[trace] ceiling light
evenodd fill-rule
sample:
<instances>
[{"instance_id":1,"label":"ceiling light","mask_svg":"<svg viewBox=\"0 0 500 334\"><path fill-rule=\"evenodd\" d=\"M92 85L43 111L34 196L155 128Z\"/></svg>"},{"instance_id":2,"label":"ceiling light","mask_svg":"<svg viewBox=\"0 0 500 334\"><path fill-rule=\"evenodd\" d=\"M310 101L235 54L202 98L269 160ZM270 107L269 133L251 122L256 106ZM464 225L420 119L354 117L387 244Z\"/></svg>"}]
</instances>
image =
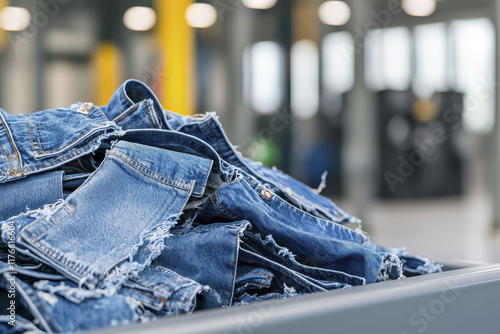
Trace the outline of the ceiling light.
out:
<instances>
[{"instance_id":1,"label":"ceiling light","mask_svg":"<svg viewBox=\"0 0 500 334\"><path fill-rule=\"evenodd\" d=\"M31 21L31 15L29 11L25 8L19 7L11 7L9 6L4 8L0 12L0 28L7 31L21 31L25 29L30 25Z\"/></svg>"},{"instance_id":2,"label":"ceiling light","mask_svg":"<svg viewBox=\"0 0 500 334\"><path fill-rule=\"evenodd\" d=\"M349 7L345 2L341 1L326 1L319 6L318 13L319 18L321 22L327 25L340 26L346 24L349 20L351 16L351 11Z\"/></svg>"},{"instance_id":3,"label":"ceiling light","mask_svg":"<svg viewBox=\"0 0 500 334\"><path fill-rule=\"evenodd\" d=\"M401 5L403 9L408 15L422 17L431 15L435 11L436 7L436 0L402 0Z\"/></svg>"},{"instance_id":4,"label":"ceiling light","mask_svg":"<svg viewBox=\"0 0 500 334\"><path fill-rule=\"evenodd\" d=\"M213 5L202 3L196 3L190 5L187 9L185 15L186 20L188 25L195 28L207 28L214 25L217 20L217 12Z\"/></svg>"},{"instance_id":5,"label":"ceiling light","mask_svg":"<svg viewBox=\"0 0 500 334\"><path fill-rule=\"evenodd\" d=\"M150 30L155 26L157 18L154 10L149 7L135 6L126 10L123 17L123 22L126 27L131 30L138 31L146 31Z\"/></svg>"},{"instance_id":6,"label":"ceiling light","mask_svg":"<svg viewBox=\"0 0 500 334\"><path fill-rule=\"evenodd\" d=\"M253 9L267 9L271 8L275 6L277 2L277 0L242 0L242 3L247 7Z\"/></svg>"}]
</instances>

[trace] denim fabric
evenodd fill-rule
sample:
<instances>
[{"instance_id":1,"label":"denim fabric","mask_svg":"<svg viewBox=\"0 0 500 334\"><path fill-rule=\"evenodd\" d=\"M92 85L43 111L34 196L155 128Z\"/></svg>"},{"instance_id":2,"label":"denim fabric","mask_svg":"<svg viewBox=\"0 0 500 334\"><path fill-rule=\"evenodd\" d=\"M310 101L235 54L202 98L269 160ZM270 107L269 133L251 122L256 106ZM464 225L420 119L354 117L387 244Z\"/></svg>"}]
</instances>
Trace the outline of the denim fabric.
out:
<instances>
[{"instance_id":1,"label":"denim fabric","mask_svg":"<svg viewBox=\"0 0 500 334\"><path fill-rule=\"evenodd\" d=\"M347 274L344 272L315 267L314 264L292 253L288 248L280 246L270 234L263 240L259 234L251 233L245 233L242 243L242 249L251 252L267 259L266 263L272 262L274 265L279 264L287 269L287 276L291 271L293 276L298 276L319 287L326 290L335 289L341 287L362 285L366 283L365 278Z\"/></svg>"},{"instance_id":2,"label":"denim fabric","mask_svg":"<svg viewBox=\"0 0 500 334\"><path fill-rule=\"evenodd\" d=\"M430 274L440 272L442 271L441 266L428 259L410 254L405 248L388 248L373 244L369 237L364 246L373 251L385 257L389 268L394 260L393 259L395 258L401 261L401 265L402 273L399 275L412 276ZM381 276L382 280L389 278L394 278L394 273L390 273L388 272L385 278Z\"/></svg>"},{"instance_id":3,"label":"denim fabric","mask_svg":"<svg viewBox=\"0 0 500 334\"><path fill-rule=\"evenodd\" d=\"M247 221L228 224L214 224L187 229L171 230L172 234L165 243L166 247L158 258L154 260L153 264L162 266L170 269L185 277L190 278L204 285L210 286L211 290L205 295L201 308L211 308L225 306L231 306L235 282L234 282L239 255L240 239L244 231L251 226Z\"/></svg>"},{"instance_id":4,"label":"denim fabric","mask_svg":"<svg viewBox=\"0 0 500 334\"><path fill-rule=\"evenodd\" d=\"M15 284L15 289L17 297L25 307L34 317L42 330L49 332L63 333L107 327L117 325L123 325L139 321L141 316L139 303L132 298L118 295L93 299L88 299L79 304L76 304L66 299L50 293L36 289L33 285L24 282L17 277L13 277L7 274L0 275L0 287L7 288L8 285Z\"/></svg>"},{"instance_id":5,"label":"denim fabric","mask_svg":"<svg viewBox=\"0 0 500 334\"><path fill-rule=\"evenodd\" d=\"M195 136L212 146L224 161L243 170L268 185L283 198L301 209L319 217L342 223L360 223L358 219L345 212L330 200L320 195L314 190L275 168L271 169L244 158L229 141L220 123L214 113L195 117L183 116L161 109L161 105L152 91L142 82L134 80L127 80L114 94L104 111L109 120L115 119L122 128L127 130L153 128L164 128L174 130ZM150 120L152 115L162 114L164 118L157 116L164 121L163 126L157 126ZM140 106L146 104L147 108Z\"/></svg>"},{"instance_id":6,"label":"denim fabric","mask_svg":"<svg viewBox=\"0 0 500 334\"><path fill-rule=\"evenodd\" d=\"M12 319L5 315L0 315L0 333L6 334L37 333L44 333L39 329L31 322L16 314L15 321L15 326L10 325L9 323L12 322Z\"/></svg>"},{"instance_id":7,"label":"denim fabric","mask_svg":"<svg viewBox=\"0 0 500 334\"><path fill-rule=\"evenodd\" d=\"M70 107L52 110L47 110L27 115L11 115L0 109L0 183L15 180L31 174L53 169L77 158L93 152L98 148L103 139L107 138L111 135L117 135L121 133L118 126L108 120L99 108L89 104L78 103Z\"/></svg>"},{"instance_id":8,"label":"denim fabric","mask_svg":"<svg viewBox=\"0 0 500 334\"><path fill-rule=\"evenodd\" d=\"M318 217L341 223L360 223L358 219L346 213L330 200L318 194L314 190L299 182L275 168L272 169L258 164L243 157L240 154L229 141L223 130L221 125L214 113L209 113L201 119L196 118L192 118L188 121L186 116L183 121L184 124L173 129L178 131L192 135L201 139L210 145L215 149L222 159L233 165L238 167L247 173L257 178L258 180L267 185L275 192L292 204L309 213ZM171 122L171 126L176 123Z\"/></svg>"},{"instance_id":9,"label":"denim fabric","mask_svg":"<svg viewBox=\"0 0 500 334\"><path fill-rule=\"evenodd\" d=\"M153 265L148 267L140 274L132 273L118 293L122 295L130 296L137 300L144 306L148 307L153 313L155 317L162 317L174 315L182 313L188 313L193 311L197 305L199 296L210 290L210 287L202 285L191 279L184 277L169 269L158 265Z\"/></svg>"},{"instance_id":10,"label":"denim fabric","mask_svg":"<svg viewBox=\"0 0 500 334\"><path fill-rule=\"evenodd\" d=\"M9 199L0 203L0 288L8 288L10 276L6 264L9 249L15 242L17 299L25 305L18 319L21 328L59 332L76 331L157 319L201 309L237 305L275 298L286 298L307 293L337 289L440 271L441 267L426 259L411 255L404 249L385 248L374 244L362 231L348 228L345 223L359 223L358 219L346 213L330 200L319 195L320 188L313 190L275 168L267 168L242 157L230 143L215 115L182 116L163 109L153 92L141 82L129 80L116 91L107 106L101 107L79 103L67 108L43 111L32 115L8 115L0 109L0 184L0 196ZM12 331L5 318L0 316L0 331Z\"/></svg>"},{"instance_id":11,"label":"denim fabric","mask_svg":"<svg viewBox=\"0 0 500 334\"><path fill-rule=\"evenodd\" d=\"M42 261L52 266L71 280L84 284L91 289L99 285L104 288L110 286L116 288L120 286L125 274L131 271L141 271L161 251L164 239L186 204L192 193L203 193L212 164L211 160L190 155L122 141L108 152L105 160L96 172L76 191L63 202L53 208L50 213L30 224L21 231L18 238L18 248L34 254Z\"/></svg>"},{"instance_id":12,"label":"denim fabric","mask_svg":"<svg viewBox=\"0 0 500 334\"><path fill-rule=\"evenodd\" d=\"M8 289L9 285L15 284L16 300L25 305L33 318L46 331L64 332L75 331L127 324L139 321L147 321L160 317L190 312L195 308L198 295L209 289L192 280L183 277L165 268L157 266L150 266L140 273L131 273L123 285L115 295L111 296L83 288L79 288L77 284L60 276L47 274L34 268L22 267L17 266L15 277L10 276L7 263L0 261L0 288ZM99 309L99 315L91 314ZM92 319L96 323L88 324ZM71 317L70 321L64 320Z\"/></svg>"},{"instance_id":13,"label":"denim fabric","mask_svg":"<svg viewBox=\"0 0 500 334\"><path fill-rule=\"evenodd\" d=\"M168 124L159 102L155 95L147 86L140 82L135 80L128 80L117 90L111 98L107 106L102 108L107 118L113 121L124 130L135 129L145 129L149 128L164 129L169 129Z\"/></svg>"},{"instance_id":14,"label":"denim fabric","mask_svg":"<svg viewBox=\"0 0 500 334\"><path fill-rule=\"evenodd\" d=\"M365 278L367 283L371 283L375 281L382 267L382 257L361 245L366 241L365 236L341 225L320 219L298 209L263 187L259 182L250 177L246 176L216 190L204 204L197 216L198 223L208 223L218 219L224 219L228 221L238 221L247 219L262 236L272 235L275 240L306 260L312 262L323 268L344 272L348 274Z\"/></svg>"},{"instance_id":15,"label":"denim fabric","mask_svg":"<svg viewBox=\"0 0 500 334\"><path fill-rule=\"evenodd\" d=\"M0 185L0 216L0 222L25 212L28 208L32 210L41 208L45 205L54 203L63 197L63 171L52 171L48 172L32 175L24 179L19 180Z\"/></svg>"}]
</instances>

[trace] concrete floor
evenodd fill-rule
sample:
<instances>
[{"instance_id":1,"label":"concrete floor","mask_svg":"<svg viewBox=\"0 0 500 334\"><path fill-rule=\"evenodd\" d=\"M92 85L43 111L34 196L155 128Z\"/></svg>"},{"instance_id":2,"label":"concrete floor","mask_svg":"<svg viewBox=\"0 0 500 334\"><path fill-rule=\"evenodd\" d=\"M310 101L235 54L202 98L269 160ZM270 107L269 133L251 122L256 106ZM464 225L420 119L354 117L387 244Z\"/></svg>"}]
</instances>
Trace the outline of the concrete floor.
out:
<instances>
[{"instance_id":1,"label":"concrete floor","mask_svg":"<svg viewBox=\"0 0 500 334\"><path fill-rule=\"evenodd\" d=\"M393 247L406 246L410 252L439 260L466 260L490 263L500 263L500 231L492 229L493 201L488 193L479 168L474 168L475 172L467 192L462 198L435 199L404 201L375 201L367 212L363 227L368 230L373 240L381 245Z\"/></svg>"}]
</instances>

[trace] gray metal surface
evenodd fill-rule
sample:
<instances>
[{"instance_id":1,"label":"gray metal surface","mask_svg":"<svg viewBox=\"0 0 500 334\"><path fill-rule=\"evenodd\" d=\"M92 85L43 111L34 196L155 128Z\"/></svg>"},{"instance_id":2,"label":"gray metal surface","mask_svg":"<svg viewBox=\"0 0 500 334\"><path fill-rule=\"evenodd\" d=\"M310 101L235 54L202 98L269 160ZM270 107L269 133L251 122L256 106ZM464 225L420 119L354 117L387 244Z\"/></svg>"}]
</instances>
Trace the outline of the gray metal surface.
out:
<instances>
[{"instance_id":1,"label":"gray metal surface","mask_svg":"<svg viewBox=\"0 0 500 334\"><path fill-rule=\"evenodd\" d=\"M271 334L286 333L382 333L386 334L427 333L498 333L500 329L500 264L477 266L430 275L340 290L295 297L291 299L262 302L233 308L198 312L194 314L142 324L91 332L96 333L229 333L248 334L267 333Z\"/></svg>"}]
</instances>

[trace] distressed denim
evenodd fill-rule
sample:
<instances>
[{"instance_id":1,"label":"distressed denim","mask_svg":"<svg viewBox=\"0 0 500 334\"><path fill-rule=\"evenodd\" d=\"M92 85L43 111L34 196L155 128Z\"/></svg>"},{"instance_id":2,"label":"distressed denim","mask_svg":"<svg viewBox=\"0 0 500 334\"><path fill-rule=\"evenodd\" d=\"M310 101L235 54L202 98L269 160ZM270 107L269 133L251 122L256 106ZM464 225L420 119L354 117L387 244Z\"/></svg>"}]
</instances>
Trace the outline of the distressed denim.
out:
<instances>
[{"instance_id":1,"label":"distressed denim","mask_svg":"<svg viewBox=\"0 0 500 334\"><path fill-rule=\"evenodd\" d=\"M107 154L105 159L98 169L88 178L82 186L65 200L52 208L50 213L43 215L20 231L17 244L20 252L28 252L56 269L70 279L91 288L98 287L115 289L121 285L127 273L144 269L159 253L164 246L163 241L191 196L199 196L203 193L212 164L211 160L191 155L128 142L120 141Z\"/></svg>"},{"instance_id":2,"label":"distressed denim","mask_svg":"<svg viewBox=\"0 0 500 334\"><path fill-rule=\"evenodd\" d=\"M345 212L329 199L319 195L317 191L301 183L275 168L267 168L241 156L230 142L217 118L213 112L203 116L192 117L178 115L172 112L161 109L161 105L152 91L142 82L135 80L127 80L114 94L107 107L103 107L105 113L109 120L115 120L124 130L155 128L164 128L192 135L199 138L213 147L223 160L255 177L260 181L268 185L283 198L301 209L319 217L342 223L360 223L358 219ZM150 115L155 115L164 122L159 127Z\"/></svg>"},{"instance_id":3,"label":"distressed denim","mask_svg":"<svg viewBox=\"0 0 500 334\"><path fill-rule=\"evenodd\" d=\"M374 282L382 268L382 257L374 252L361 245L367 240L364 235L341 225L318 218L300 210L267 189L255 179L249 176L243 176L237 180L216 190L204 204L197 216L198 223L209 223L215 219L230 221L248 220L256 230L263 236L272 235L276 241L307 261L315 263L319 267L339 271L366 279L367 284Z\"/></svg>"},{"instance_id":4,"label":"distressed denim","mask_svg":"<svg viewBox=\"0 0 500 334\"><path fill-rule=\"evenodd\" d=\"M247 221L225 224L214 223L210 225L184 229L175 229L171 231L172 235L166 240L165 247L160 256L153 261L153 265L160 265L211 288L205 295L200 308L226 307L231 305L234 291L236 270L238 266L240 246L240 240L244 231L251 227Z\"/></svg>"},{"instance_id":5,"label":"distressed denim","mask_svg":"<svg viewBox=\"0 0 500 334\"><path fill-rule=\"evenodd\" d=\"M314 190L289 176L275 168L272 169L254 162L241 156L230 142L224 132L220 123L214 113L209 113L202 118L190 118L189 121L185 119L184 124L174 129L175 130L195 136L206 142L214 148L222 159L246 172L265 184L276 193L298 208L318 217L341 223L359 223L360 220L348 214L341 209L332 201L320 195Z\"/></svg>"},{"instance_id":6,"label":"distressed denim","mask_svg":"<svg viewBox=\"0 0 500 334\"><path fill-rule=\"evenodd\" d=\"M0 285L7 289L9 285L15 284L16 301L23 304L34 320L46 332L71 332L132 323L142 321L148 321L153 319L192 311L196 305L196 297L208 289L190 279L183 277L165 268L154 266L150 266L139 274L135 273L130 275L122 288L115 294L111 296L97 294L93 291L78 287L75 283L57 275L50 275L34 270L19 268L14 279L6 270L7 264L0 261ZM28 328L32 325L22 318L22 323Z\"/></svg>"},{"instance_id":7,"label":"distressed denim","mask_svg":"<svg viewBox=\"0 0 500 334\"><path fill-rule=\"evenodd\" d=\"M358 219L342 211L334 202L318 194L321 186L315 191L276 169L265 167L242 157L229 141L215 115L183 116L164 110L152 91L140 81L128 80L116 91L107 106L101 107L80 103L67 108L43 111L32 115L9 115L0 110L0 195L10 198L0 204L1 235L0 242L0 285L7 289L6 253L12 242L16 242L16 283L27 313L20 314L20 328L33 328L34 324L44 331L67 332L146 321L201 309L237 305L275 298L286 298L307 293L337 289L440 271L441 267L426 259L411 255L403 249L386 248L376 245L361 231L348 228L345 223L359 223ZM0 317L0 331L13 329L6 326L5 318Z\"/></svg>"},{"instance_id":8,"label":"distressed denim","mask_svg":"<svg viewBox=\"0 0 500 334\"><path fill-rule=\"evenodd\" d=\"M403 275L408 276L412 276L429 274L441 272L442 270L440 265L428 259L418 256L410 254L405 248L388 248L373 244L369 238L364 244L364 246L373 251L378 253L386 259L386 266L389 267L394 266L394 262L396 261L401 263L401 273L395 273L396 267L393 268L392 273L389 271L385 273L383 271L379 280L385 280L389 278L399 278L394 276L399 276Z\"/></svg>"}]
</instances>

